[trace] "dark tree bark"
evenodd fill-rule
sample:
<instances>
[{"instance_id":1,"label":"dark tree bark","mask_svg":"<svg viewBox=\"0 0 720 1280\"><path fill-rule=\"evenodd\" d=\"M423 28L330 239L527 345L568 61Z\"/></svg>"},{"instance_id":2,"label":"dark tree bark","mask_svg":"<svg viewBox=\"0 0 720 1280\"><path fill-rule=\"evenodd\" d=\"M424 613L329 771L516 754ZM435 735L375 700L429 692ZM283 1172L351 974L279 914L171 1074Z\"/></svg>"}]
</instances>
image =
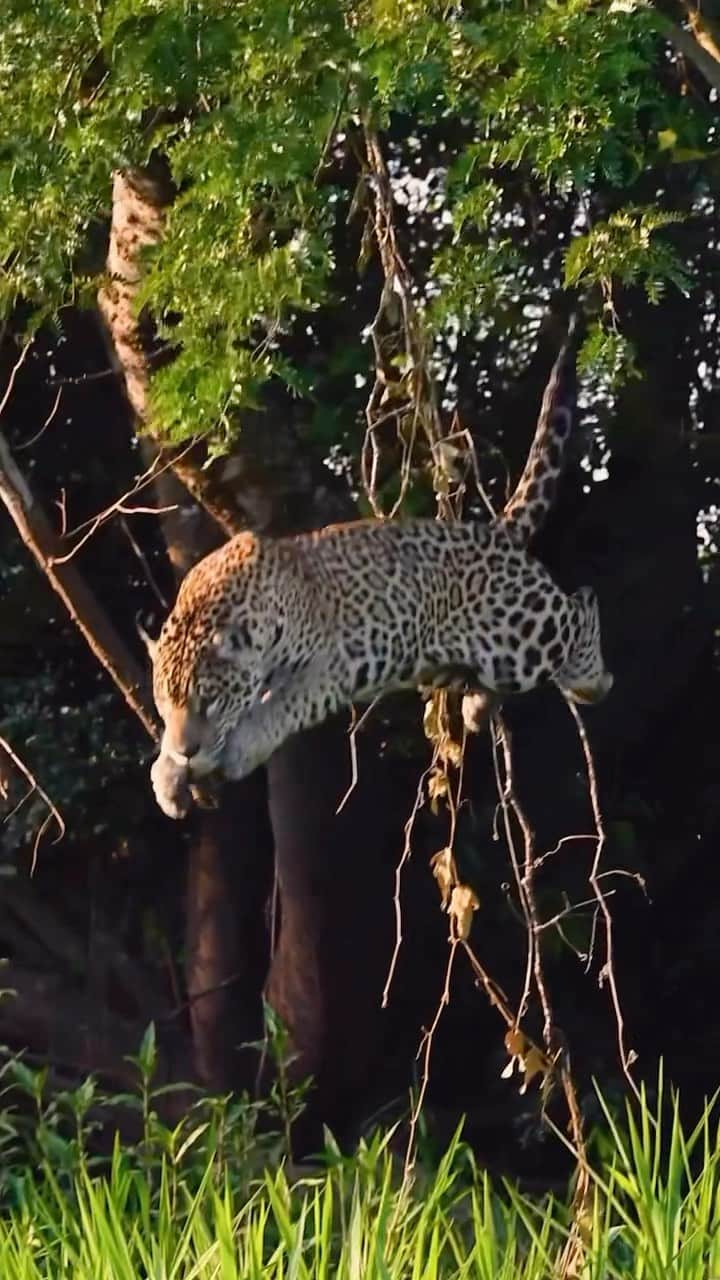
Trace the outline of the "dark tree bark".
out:
<instances>
[{"instance_id":1,"label":"dark tree bark","mask_svg":"<svg viewBox=\"0 0 720 1280\"><path fill-rule=\"evenodd\" d=\"M197 1075L207 1086L222 1091L235 1086L251 1086L255 1068L237 1046L260 1037L262 1030L261 989L268 961L264 907L271 877L272 849L267 819L263 828L259 781L252 779L228 789L221 814L198 810L193 819L187 861L185 972ZM115 174L108 266L111 279L99 296L99 306L131 408L142 427L147 421L150 374L149 325L135 318L135 298L140 278L139 251L162 236L165 207L172 194L164 176L142 171ZM160 505L167 508L160 520L170 561L178 582L194 563L239 528L237 511L216 477L202 471L202 450L196 447L179 458L147 434L142 441L143 460L159 472L154 484Z\"/></svg>"},{"instance_id":2,"label":"dark tree bark","mask_svg":"<svg viewBox=\"0 0 720 1280\"><path fill-rule=\"evenodd\" d=\"M225 789L221 813L197 815L189 852L187 977L198 1073L217 1089L248 1082L249 1058L237 1055L237 1045L259 1036L260 981L268 957L264 906L270 887L272 836L279 886L280 943L271 963L267 992L290 1027L297 1076L320 1071L327 1081L334 1077L327 1050L337 1041L342 1009L355 1008L343 1056L363 1076L371 1049L366 1000L347 1003L337 978L337 959L343 954L344 936L328 930L343 897L347 921L357 921L358 892L347 893L348 867L335 856L351 820L335 821L335 810L347 783L348 747L344 728L336 725L318 735L310 769L304 744L293 743L279 753L268 774L267 792L273 829L270 835L264 775ZM173 472L227 533L242 520L257 530L273 534L292 533L354 515L347 491L303 442L290 417L273 414L273 430L267 430L266 414L254 413L244 420L241 441L232 456L211 468L212 491L193 460L174 463ZM109 265L112 281L101 296L101 308L125 376L128 397L140 422L147 421L150 367L146 344L134 316L139 249L162 235L162 210L171 193L148 173L116 174ZM165 516L165 533L171 561L181 574L217 540L197 511L189 522L186 501L166 472L160 480L162 500L186 505L183 519ZM354 993L367 992L362 946L343 965ZM308 894L306 887L326 867L322 893Z\"/></svg>"}]
</instances>

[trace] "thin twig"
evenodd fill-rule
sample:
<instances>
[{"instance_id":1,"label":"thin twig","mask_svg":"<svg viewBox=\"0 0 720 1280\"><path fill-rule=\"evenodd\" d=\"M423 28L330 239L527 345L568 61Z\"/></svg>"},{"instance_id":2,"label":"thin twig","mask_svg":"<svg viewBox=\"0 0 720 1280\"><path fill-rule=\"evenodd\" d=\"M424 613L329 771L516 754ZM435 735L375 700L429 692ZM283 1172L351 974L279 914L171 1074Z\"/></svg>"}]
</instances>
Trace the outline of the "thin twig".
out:
<instances>
[{"instance_id":1,"label":"thin twig","mask_svg":"<svg viewBox=\"0 0 720 1280\"><path fill-rule=\"evenodd\" d=\"M549 928L557 926L559 922L571 915L576 915L584 908L588 906L596 907L597 903L595 898L590 899L586 899L576 903L569 903L560 911L539 923L535 928L536 933L543 932ZM610 890L606 897L614 896L616 892L615 890Z\"/></svg>"},{"instance_id":2,"label":"thin twig","mask_svg":"<svg viewBox=\"0 0 720 1280\"><path fill-rule=\"evenodd\" d=\"M416 1145L415 1141L417 1128L429 1082L432 1051L435 1034L443 1014L450 1001L450 988L454 962L461 939L452 938L450 945L442 992L430 1027L424 1030L417 1057L422 1056L422 1073L420 1087L411 1113L403 1174L403 1184L406 1185L411 1175L415 1160Z\"/></svg>"},{"instance_id":3,"label":"thin twig","mask_svg":"<svg viewBox=\"0 0 720 1280\"><path fill-rule=\"evenodd\" d=\"M387 1008L394 975L403 940L402 923L401 890L403 868L410 859L412 851L412 835L417 815L423 804L426 781L436 764L437 753L435 753L431 764L422 775L418 784L413 808L404 828L404 843L401 855L396 865L393 901L395 920L395 942L382 995L381 1008Z\"/></svg>"},{"instance_id":4,"label":"thin twig","mask_svg":"<svg viewBox=\"0 0 720 1280\"><path fill-rule=\"evenodd\" d=\"M90 382L111 377L118 377L118 370L109 367L105 369L76 376L63 377L48 380L47 385L52 388L57 387L61 389L66 386L75 385L81 385Z\"/></svg>"},{"instance_id":5,"label":"thin twig","mask_svg":"<svg viewBox=\"0 0 720 1280\"><path fill-rule=\"evenodd\" d=\"M188 445L180 454L171 461L161 462L161 455L157 454L150 466L135 482L131 488L107 508L80 524L70 531L64 530L63 537L71 537L85 530L84 534L66 554L52 558L52 564L64 564L71 560L105 522L117 514L129 515L146 514L159 516L176 510L176 505L161 507L127 507L126 503L173 466L193 445Z\"/></svg>"},{"instance_id":6,"label":"thin twig","mask_svg":"<svg viewBox=\"0 0 720 1280\"><path fill-rule=\"evenodd\" d=\"M58 390L53 406L48 416L40 429L28 440L15 446L16 451L22 451L32 446L39 440L55 418L61 402L62 392L62 386Z\"/></svg>"},{"instance_id":7,"label":"thin twig","mask_svg":"<svg viewBox=\"0 0 720 1280\"><path fill-rule=\"evenodd\" d=\"M562 837L553 848L535 859L535 869L536 871L542 867L544 863L556 855L565 844L577 841L587 840L594 841L597 839L596 833L579 833Z\"/></svg>"},{"instance_id":8,"label":"thin twig","mask_svg":"<svg viewBox=\"0 0 720 1280\"><path fill-rule=\"evenodd\" d=\"M0 403L0 416L1 418L12 395L16 379L19 372L25 361L34 340L32 337L24 345L18 358L11 371L6 388Z\"/></svg>"},{"instance_id":9,"label":"thin twig","mask_svg":"<svg viewBox=\"0 0 720 1280\"><path fill-rule=\"evenodd\" d=\"M57 807L29 769L15 752L5 738L0 736L0 746L15 767L23 776L29 784L31 789L30 794L36 793L40 796L47 808L48 812L35 838L31 860L31 876L35 871L39 846L43 836L48 827L50 821L54 820L58 828L58 833L52 843L58 843L63 837L66 831L66 825ZM13 812L17 812L17 805Z\"/></svg>"},{"instance_id":10,"label":"thin twig","mask_svg":"<svg viewBox=\"0 0 720 1280\"><path fill-rule=\"evenodd\" d=\"M126 519L121 515L119 523L132 549L143 569L147 581L163 609L168 610L169 602L161 590L153 573L146 555L137 541Z\"/></svg>"},{"instance_id":11,"label":"thin twig","mask_svg":"<svg viewBox=\"0 0 720 1280\"><path fill-rule=\"evenodd\" d=\"M361 455L361 470L364 488L374 514L379 518L386 516L378 493L380 446L377 436L378 412L391 395L395 404L396 433L402 446L399 493L388 515L392 516L399 511L408 490L416 441L420 430L434 463L439 484L435 484L438 517L453 520L458 513L450 495L446 460L436 449L446 436L440 414L435 383L430 368L429 341L413 295L413 280L399 247L394 218L394 204L389 173L377 133L367 123L364 127L365 157L373 199L373 227L384 276L384 284L377 312L370 329L375 358L375 379L366 408L366 433ZM402 361L398 362L396 348L402 349ZM391 333L383 337L382 329L389 326Z\"/></svg>"},{"instance_id":12,"label":"thin twig","mask_svg":"<svg viewBox=\"0 0 720 1280\"><path fill-rule=\"evenodd\" d=\"M55 499L55 504L58 508L60 515L60 528L59 535L61 539L65 538L67 534L68 519L67 518L67 495L64 485L61 489L59 499Z\"/></svg>"},{"instance_id":13,"label":"thin twig","mask_svg":"<svg viewBox=\"0 0 720 1280\"><path fill-rule=\"evenodd\" d=\"M508 997L483 966L468 941L463 941L463 946L477 980L483 986L491 1006L497 1009L509 1029L516 1028L518 1021L517 1015L510 1007Z\"/></svg>"},{"instance_id":14,"label":"thin twig","mask_svg":"<svg viewBox=\"0 0 720 1280\"><path fill-rule=\"evenodd\" d=\"M317 182L327 161L331 146L339 125L340 119L347 100L351 83L351 72L348 72L336 106L333 118L326 137L320 157L313 176L313 183Z\"/></svg>"},{"instance_id":15,"label":"thin twig","mask_svg":"<svg viewBox=\"0 0 720 1280\"><path fill-rule=\"evenodd\" d=\"M593 862L588 879L596 898L603 921L605 938L605 961L600 970L599 981L601 986L607 984L615 1017L618 1047L623 1072L636 1098L640 1097L638 1087L631 1074L631 1068L637 1057L635 1051L626 1049L624 1019L617 984L614 963L614 940L612 915L607 904L607 899L600 882L600 867L606 840L606 834L599 799L598 783L593 757L584 723L574 702L566 697L565 701L575 722L585 761L591 803L597 834L597 842Z\"/></svg>"},{"instance_id":16,"label":"thin twig","mask_svg":"<svg viewBox=\"0 0 720 1280\"><path fill-rule=\"evenodd\" d=\"M356 735L368 720L371 714L382 699L382 693L377 695L363 713L360 719L356 721L356 711L353 705L352 710L352 717L349 738L351 765L351 781L335 812L335 816L339 815L344 808L349 798L355 789L358 781L358 769Z\"/></svg>"},{"instance_id":17,"label":"thin twig","mask_svg":"<svg viewBox=\"0 0 720 1280\"><path fill-rule=\"evenodd\" d=\"M500 717L496 715L495 720L503 758L505 782L501 795L513 866L519 861L513 847L509 813L510 809L523 835L524 847L523 870L521 879L523 911L527 910L528 934L532 936L532 969L534 985L543 1013L543 1042L549 1070L557 1069L568 1110L571 1134L577 1154L577 1180L574 1197L574 1217L572 1231L561 1261L561 1277L569 1276L574 1273L585 1248L579 1220L586 1209L591 1184L583 1121L567 1049L558 1047L551 1002L543 966L540 934L542 928L534 892L535 859L533 833L515 791L509 730Z\"/></svg>"},{"instance_id":18,"label":"thin twig","mask_svg":"<svg viewBox=\"0 0 720 1280\"><path fill-rule=\"evenodd\" d=\"M58 565L54 563L59 547L58 538L17 464L5 438L0 432L0 496L19 534L95 655L108 673L153 740L158 737L158 728L154 713L145 696L145 674L114 628L82 577L73 565ZM0 405L0 417L7 406L16 378L29 349L29 342L21 352L12 371Z\"/></svg>"},{"instance_id":19,"label":"thin twig","mask_svg":"<svg viewBox=\"0 0 720 1280\"><path fill-rule=\"evenodd\" d=\"M517 1012L516 1025L520 1025L524 1019L529 1005L534 968L536 944L536 936L532 924L532 918L527 899L527 894L513 837L511 818L511 807L513 803L512 782L512 762L509 741L505 735L503 724L498 716L491 719L491 736L494 772L499 799L499 807L502 814L506 843L517 888L519 901L525 925L526 937L526 956L525 975ZM498 745L502 745L505 768L505 778L501 776Z\"/></svg>"}]
</instances>

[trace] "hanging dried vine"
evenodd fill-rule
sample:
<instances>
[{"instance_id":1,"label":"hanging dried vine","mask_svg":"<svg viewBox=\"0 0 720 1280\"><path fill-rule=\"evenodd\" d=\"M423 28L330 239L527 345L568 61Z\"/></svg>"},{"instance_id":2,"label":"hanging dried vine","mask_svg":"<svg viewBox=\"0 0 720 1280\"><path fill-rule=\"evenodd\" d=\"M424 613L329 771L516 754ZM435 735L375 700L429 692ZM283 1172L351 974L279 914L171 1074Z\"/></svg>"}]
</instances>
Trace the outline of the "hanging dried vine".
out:
<instances>
[{"instance_id":1,"label":"hanging dried vine","mask_svg":"<svg viewBox=\"0 0 720 1280\"><path fill-rule=\"evenodd\" d=\"M435 381L430 370L430 339L415 297L413 280L398 244L390 177L377 132L367 124L364 129L366 177L372 196L370 220L365 232L374 236L383 270L384 282L378 308L370 330L374 353L375 378L365 410L366 430L361 455L361 468L364 491L376 518L391 518L399 512L407 495L414 467L423 466L430 471L439 519L458 519L465 488L463 459L472 452L470 439L463 433L445 430L438 403ZM382 495L386 457L399 472L399 490L386 511Z\"/></svg>"},{"instance_id":2,"label":"hanging dried vine","mask_svg":"<svg viewBox=\"0 0 720 1280\"><path fill-rule=\"evenodd\" d=\"M520 1073L523 1093L533 1080L539 1082L543 1115L549 1095L558 1084L566 1102L570 1145L576 1157L575 1222L559 1264L562 1277L578 1275L584 1257L590 1181L583 1120L567 1044L557 1026L544 966L543 941L549 929L561 930L563 919L581 906L592 905L604 922L607 946L599 981L609 986L617 1027L622 1064L627 1076L634 1057L625 1047L622 1013L613 969L611 916L597 875L604 839L596 777L587 735L576 712L576 720L587 768L596 832L580 838L595 841L587 903L573 904L566 896L563 910L544 920L538 908L535 880L539 869L557 849L537 855L533 830L516 793L510 731L492 701L483 709L491 731L502 834L512 869L517 905L525 927L526 954L521 994L514 1008L469 943L473 919L480 906L474 890L461 879L455 853L457 822L462 796L466 730L459 712L458 688L429 690L423 727L433 749L431 764L421 778L396 871L395 894L396 939L383 995L386 1006L402 941L401 877L411 853L415 821L424 804L447 813L448 832L445 844L430 861L449 923L449 956L436 1013L420 1042L421 1081L411 1116L405 1173L412 1173L416 1131L430 1075L433 1038L451 995L451 981L460 949L466 954L477 983L505 1024L504 1045L509 1058L503 1076ZM371 333L376 373L366 408L366 429L361 461L363 486L371 509L377 518L391 518L400 511L413 478L423 468L432 481L438 519L453 520L461 517L466 478L478 470L469 433L445 429L430 365L430 342L417 292L398 242L390 177L377 133L366 124L364 135L367 181L373 196L366 235L374 238L385 278ZM536 1005L541 1017L540 1043L529 1034L526 1025ZM400 477L392 493L392 476Z\"/></svg>"}]
</instances>

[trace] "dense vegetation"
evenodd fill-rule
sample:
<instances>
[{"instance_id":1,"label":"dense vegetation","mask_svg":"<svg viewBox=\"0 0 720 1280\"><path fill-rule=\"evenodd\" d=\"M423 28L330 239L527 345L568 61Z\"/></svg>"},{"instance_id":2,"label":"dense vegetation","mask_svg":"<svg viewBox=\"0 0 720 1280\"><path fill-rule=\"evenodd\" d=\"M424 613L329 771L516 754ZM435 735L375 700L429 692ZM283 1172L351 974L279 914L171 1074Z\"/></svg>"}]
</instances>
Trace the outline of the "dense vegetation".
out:
<instances>
[{"instance_id":1,"label":"dense vegetation","mask_svg":"<svg viewBox=\"0 0 720 1280\"><path fill-rule=\"evenodd\" d=\"M458 1131L438 1160L418 1166L413 1186L403 1183L392 1131L370 1135L350 1158L329 1141L320 1162L309 1170L278 1164L284 1149L282 1107L261 1109L269 1125L259 1127L260 1110L247 1102L198 1099L176 1125L160 1119L163 1097L152 1090L152 1038L146 1037L137 1061L141 1083L137 1091L114 1100L101 1097L89 1082L51 1102L44 1095L44 1078L15 1063L6 1068L4 1079L32 1101L33 1115L23 1123L12 1106L3 1111L4 1159L0 1208L0 1260L6 1280L136 1280L140 1276L171 1276L181 1280L262 1280L293 1276L306 1280L395 1280L404 1277L432 1280L548 1280L562 1273L594 1280L693 1280L716 1273L719 1261L717 1116L708 1106L693 1129L684 1134L676 1101L663 1096L662 1077L656 1107L647 1102L616 1117L606 1110L607 1136L600 1140L593 1164L592 1194L582 1226L583 1255L574 1241L572 1212L561 1189L535 1197L511 1184L499 1185L480 1170ZM92 1118L104 1104L140 1113L137 1140L98 1155ZM667 1128L663 1129L663 1103L668 1103Z\"/></svg>"},{"instance_id":2,"label":"dense vegetation","mask_svg":"<svg viewBox=\"0 0 720 1280\"><path fill-rule=\"evenodd\" d=\"M718 93L720 74L713 9L617 0L254 2L240 0L5 0L0 38L1 494L11 516L1 529L2 877L0 948L9 961L0 1032L9 1044L52 1066L51 1088L72 1090L87 1069L123 1088L142 1026L156 1021L161 1082L198 1078L216 1090L278 1086L261 1052L264 994L287 1027L290 1077L316 1081L292 1138L300 1152L321 1146L324 1122L349 1141L386 1105L403 1111L418 1041L438 1014L426 1100L441 1141L463 1112L475 1147L550 1178L563 1163L560 1143L550 1151L540 1112L564 1128L553 1068L575 1072L580 1129L599 1117L592 1074L614 1098L638 1050L637 1074L651 1079L660 1054L692 1104L715 1085L720 1026L709 1007L720 947L717 862L719 738L712 706L719 689L715 649L718 482ZM283 534L368 512L482 515L485 500L499 508L524 459L549 367L573 305L583 312L581 430L556 513L536 548L565 586L596 585L615 692L587 721L603 822L589 805L586 760L565 709L544 694L508 706L517 790L533 829L537 937L554 1003L551 1027L538 982L525 989L527 915L499 827L491 735L442 756L429 795L417 788L429 759L417 701L400 698L376 710L358 737L358 782L338 813L351 773L345 721L287 745L261 774L225 792L221 807L172 830L154 809L146 781L153 722L135 617L152 627L170 605L178 574L239 527ZM202 1253L211 1215L246 1214L248 1250L267 1227L268 1249L312 1222L319 1269L338 1265L328 1180L286 1218L281 1175L248 1201L187 1198L173 1248ZM51 1183L26 1189L56 1219L82 1211L100 1233L137 1187L120 1154L107 1185L91 1188L78 1164L50 1208ZM454 963L449 1008L442 1003L448 934L427 861L444 858L469 897L475 964ZM442 1215L431 1223L417 1202L397 1262L428 1275L425 1248L463 1265L464 1232ZM379 1009L393 945L395 869L413 811L413 860L402 883L403 940L386 1014ZM615 929L613 953L586 884L600 838ZM384 1231L388 1168L376 1151L362 1222ZM688 1203L710 1233L715 1157ZM532 1212L513 1200L507 1231L529 1235ZM160 1222L174 1164L168 1153L155 1185ZM29 1212L22 1198L6 1246L12 1258ZM617 977L627 1037L606 998ZM519 1064L528 1092L500 1077ZM545 1237L526 1275L543 1275ZM490 1197L459 1213L494 1214ZM636 1204L666 1195L648 1183Z\"/></svg>"}]
</instances>

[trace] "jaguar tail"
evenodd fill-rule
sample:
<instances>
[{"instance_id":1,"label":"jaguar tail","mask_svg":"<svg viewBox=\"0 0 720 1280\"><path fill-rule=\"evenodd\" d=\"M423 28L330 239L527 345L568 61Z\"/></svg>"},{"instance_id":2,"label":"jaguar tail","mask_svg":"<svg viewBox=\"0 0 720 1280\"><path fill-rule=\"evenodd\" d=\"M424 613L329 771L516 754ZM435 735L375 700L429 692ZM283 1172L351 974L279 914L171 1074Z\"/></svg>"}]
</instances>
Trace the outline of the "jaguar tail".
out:
<instances>
[{"instance_id":1,"label":"jaguar tail","mask_svg":"<svg viewBox=\"0 0 720 1280\"><path fill-rule=\"evenodd\" d=\"M554 364L545 390L534 437L524 469L515 489L499 519L514 531L516 539L526 546L538 532L553 504L567 457L568 448L577 414L577 390L576 361L579 327L578 315L574 313L571 317L566 338Z\"/></svg>"}]
</instances>

